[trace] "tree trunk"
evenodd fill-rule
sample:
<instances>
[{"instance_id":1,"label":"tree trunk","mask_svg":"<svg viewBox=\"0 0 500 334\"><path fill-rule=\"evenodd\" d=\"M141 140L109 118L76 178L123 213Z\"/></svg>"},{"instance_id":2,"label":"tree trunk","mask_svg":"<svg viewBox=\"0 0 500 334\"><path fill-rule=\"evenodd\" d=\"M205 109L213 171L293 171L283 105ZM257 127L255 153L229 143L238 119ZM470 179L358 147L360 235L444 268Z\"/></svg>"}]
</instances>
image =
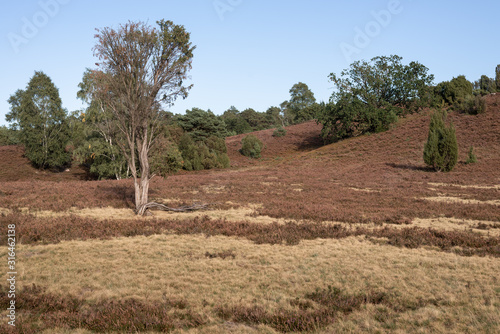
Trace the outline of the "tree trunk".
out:
<instances>
[{"instance_id":1,"label":"tree trunk","mask_svg":"<svg viewBox=\"0 0 500 334\"><path fill-rule=\"evenodd\" d=\"M140 182L136 177L135 182L135 194L136 210L138 215L145 215L147 210L148 198L149 185L150 177L150 168L148 158L148 148L147 131L146 129L143 138L137 140L138 155L140 166L140 171L141 175Z\"/></svg>"}]
</instances>

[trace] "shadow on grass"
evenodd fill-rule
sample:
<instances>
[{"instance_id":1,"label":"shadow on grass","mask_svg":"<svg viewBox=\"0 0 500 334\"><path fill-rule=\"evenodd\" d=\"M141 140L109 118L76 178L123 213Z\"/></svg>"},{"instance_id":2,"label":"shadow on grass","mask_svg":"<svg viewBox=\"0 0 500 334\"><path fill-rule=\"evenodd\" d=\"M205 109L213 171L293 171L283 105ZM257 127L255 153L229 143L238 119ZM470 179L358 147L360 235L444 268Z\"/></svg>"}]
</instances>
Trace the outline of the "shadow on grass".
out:
<instances>
[{"instance_id":1,"label":"shadow on grass","mask_svg":"<svg viewBox=\"0 0 500 334\"><path fill-rule=\"evenodd\" d=\"M408 164L402 164L390 163L386 163L386 165L393 168L407 170L411 170L427 172L435 172L435 170L431 167L427 166L423 166Z\"/></svg>"}]
</instances>

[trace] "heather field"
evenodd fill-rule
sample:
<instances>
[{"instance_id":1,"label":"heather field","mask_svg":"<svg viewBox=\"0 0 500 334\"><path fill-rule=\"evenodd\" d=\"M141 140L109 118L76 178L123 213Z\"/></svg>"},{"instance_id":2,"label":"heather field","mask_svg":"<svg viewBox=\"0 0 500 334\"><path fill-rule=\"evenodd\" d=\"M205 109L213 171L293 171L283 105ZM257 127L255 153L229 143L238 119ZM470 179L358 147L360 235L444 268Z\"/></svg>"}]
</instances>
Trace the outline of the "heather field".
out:
<instances>
[{"instance_id":1,"label":"heather field","mask_svg":"<svg viewBox=\"0 0 500 334\"><path fill-rule=\"evenodd\" d=\"M137 218L133 212L133 181L87 181L85 171L77 166L61 173L39 172L28 164L20 147L0 147L0 221L2 245L6 245L7 226L15 223L17 239L17 333L163 332L184 333L388 333L500 333L500 94L487 96L488 112L475 116L451 113L459 145L459 163L451 173L435 173L423 164L422 152L427 135L430 112L402 118L391 130L323 146L318 137L321 127L313 121L289 127L286 137L272 137L273 129L253 133L265 143L261 159L251 160L238 153L242 135L225 139L232 167L228 169L184 173L152 180L150 195L155 201L174 206L197 203L209 204L208 211L184 213L153 212L154 216ZM6 316L8 286L2 279L0 299L2 311ZM2 273L7 273L7 246L0 247ZM466 165L468 147L473 146L479 162ZM8 332L12 329L3 322L0 331Z\"/></svg>"}]
</instances>

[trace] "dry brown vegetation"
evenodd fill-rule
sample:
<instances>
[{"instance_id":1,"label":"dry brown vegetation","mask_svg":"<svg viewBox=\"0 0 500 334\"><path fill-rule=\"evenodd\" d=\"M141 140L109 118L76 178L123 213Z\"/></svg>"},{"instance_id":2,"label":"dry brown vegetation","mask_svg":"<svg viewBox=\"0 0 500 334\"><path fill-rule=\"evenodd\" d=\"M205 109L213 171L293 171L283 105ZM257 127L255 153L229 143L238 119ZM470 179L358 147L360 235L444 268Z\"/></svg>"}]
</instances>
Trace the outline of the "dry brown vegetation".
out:
<instances>
[{"instance_id":1,"label":"dry brown vegetation","mask_svg":"<svg viewBox=\"0 0 500 334\"><path fill-rule=\"evenodd\" d=\"M408 116L388 132L350 139L319 148L319 126L310 122L288 128L286 137L272 137L272 129L255 133L264 143L263 158L253 161L238 154L240 137L226 139L233 167L227 170L215 170L181 174L151 181L151 198L172 207L211 202L210 210L197 213L155 213L154 217L138 218L133 215L133 186L131 181L85 181L85 172L75 167L64 173L39 172L27 164L19 147L1 147L0 219L1 241L5 246L6 225L16 224L20 272L18 303L19 326L15 332L23 333L149 332L209 333L342 332L500 332L500 153L500 96L487 96L488 112L475 116L451 113L460 149L459 163L451 173L433 173L423 164L422 153L427 134L429 117L425 114ZM473 146L479 162L465 165L468 147ZM6 306L5 287L2 283L0 307ZM7 258L6 247L1 247L0 257ZM2 323L1 331L12 330Z\"/></svg>"}]
</instances>

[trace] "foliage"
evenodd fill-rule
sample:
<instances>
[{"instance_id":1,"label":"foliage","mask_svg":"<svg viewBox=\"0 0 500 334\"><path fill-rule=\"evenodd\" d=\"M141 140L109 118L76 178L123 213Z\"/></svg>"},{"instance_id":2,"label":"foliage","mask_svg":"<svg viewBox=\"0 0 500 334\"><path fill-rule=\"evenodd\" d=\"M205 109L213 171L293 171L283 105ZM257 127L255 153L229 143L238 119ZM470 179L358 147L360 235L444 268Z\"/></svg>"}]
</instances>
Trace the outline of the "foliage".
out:
<instances>
[{"instance_id":1,"label":"foliage","mask_svg":"<svg viewBox=\"0 0 500 334\"><path fill-rule=\"evenodd\" d=\"M179 145L179 149L182 155L183 161L183 166L187 171L217 168L226 168L230 166L229 158L227 154L227 150L224 139L214 136L209 137L202 141L195 142L189 133L185 133L180 139Z\"/></svg>"},{"instance_id":2,"label":"foliage","mask_svg":"<svg viewBox=\"0 0 500 334\"><path fill-rule=\"evenodd\" d=\"M398 115L415 112L428 105L427 97L428 99L429 86L432 82L435 76L427 74L428 68L417 62L412 62L408 65L401 64L402 58L396 55L390 56L383 56L372 58L371 62L361 61L357 61L351 64L350 69L342 71L339 77L331 72L330 77L331 81L336 85L338 91L332 94L331 101L335 102L344 98L345 94L350 94L355 98L372 107L377 108L391 109Z\"/></svg>"},{"instance_id":3,"label":"foliage","mask_svg":"<svg viewBox=\"0 0 500 334\"><path fill-rule=\"evenodd\" d=\"M286 129L285 129L281 126L279 127L273 132L272 136L275 137L283 137L285 136L287 132Z\"/></svg>"},{"instance_id":4,"label":"foliage","mask_svg":"<svg viewBox=\"0 0 500 334\"><path fill-rule=\"evenodd\" d=\"M465 98L464 102L461 105L461 110L468 114L474 115L481 114L485 112L487 107L485 98L480 96L481 95L471 96L473 95L469 95Z\"/></svg>"},{"instance_id":5,"label":"foliage","mask_svg":"<svg viewBox=\"0 0 500 334\"><path fill-rule=\"evenodd\" d=\"M384 131L388 129L390 124L397 120L397 116L418 111L423 107L429 105L429 86L432 82L434 76L427 74L428 68L416 62L412 62L408 65L402 65L401 57L393 55L389 57L374 57L371 62L357 61L351 64L350 68L341 72L340 76L330 73L330 78L337 88L337 92L333 93L329 104L319 108L318 123L323 124L322 136L325 142L329 142L366 133Z\"/></svg>"},{"instance_id":6,"label":"foliage","mask_svg":"<svg viewBox=\"0 0 500 334\"><path fill-rule=\"evenodd\" d=\"M239 152L245 156L252 158L260 158L262 149L263 148L263 144L256 136L252 135L248 135L243 138L241 142L242 143L242 147Z\"/></svg>"},{"instance_id":7,"label":"foliage","mask_svg":"<svg viewBox=\"0 0 500 334\"><path fill-rule=\"evenodd\" d=\"M434 90L434 94L441 98L443 101L449 105L454 105L459 108L465 100L467 96L473 96L473 84L469 81L462 75L459 76L454 78L450 81L441 82L436 86Z\"/></svg>"},{"instance_id":8,"label":"foliage","mask_svg":"<svg viewBox=\"0 0 500 334\"><path fill-rule=\"evenodd\" d=\"M102 102L103 108L108 111L120 135L114 137L122 151L134 180L136 212L142 216L147 208L150 177L149 151L158 133L159 123L163 115L162 104L171 105L179 97L186 98L191 87L183 84L192 65L194 47L190 41L190 35L182 25L176 25L170 21L157 21L158 28L151 27L142 22L130 22L120 26L117 30L110 28L99 29L96 37L98 41L93 51L99 59L98 70L91 71L95 88L92 92L93 98Z\"/></svg>"},{"instance_id":9,"label":"foliage","mask_svg":"<svg viewBox=\"0 0 500 334\"><path fill-rule=\"evenodd\" d=\"M474 82L473 87L474 85L474 89L478 90L481 94L482 95L490 94L491 93L495 93L497 90L497 85L495 79L489 77L485 75L482 75L478 81Z\"/></svg>"},{"instance_id":10,"label":"foliage","mask_svg":"<svg viewBox=\"0 0 500 334\"><path fill-rule=\"evenodd\" d=\"M300 82L294 85L293 85L289 92L290 94L290 99L287 104L287 107L292 116L293 123L299 123L315 118L317 108L312 106L316 103L316 100L313 93L305 83Z\"/></svg>"},{"instance_id":11,"label":"foliage","mask_svg":"<svg viewBox=\"0 0 500 334\"><path fill-rule=\"evenodd\" d=\"M175 119L177 123L185 132L189 132L193 140L197 141L205 139L211 136L216 136L222 138L228 136L225 122L221 119L213 114L210 110L206 111L198 108L193 108L190 110L186 110L185 115L176 115Z\"/></svg>"},{"instance_id":12,"label":"foliage","mask_svg":"<svg viewBox=\"0 0 500 334\"><path fill-rule=\"evenodd\" d=\"M181 153L177 145L169 138L165 134L161 134L156 138L155 142L150 151L150 156L151 172L157 175L164 177L168 175L173 174L179 171L183 167L184 161Z\"/></svg>"},{"instance_id":13,"label":"foliage","mask_svg":"<svg viewBox=\"0 0 500 334\"><path fill-rule=\"evenodd\" d=\"M270 124L282 126L282 127L285 126L284 117L281 108L274 106L272 106L266 110L266 114L267 118L268 119Z\"/></svg>"},{"instance_id":14,"label":"foliage","mask_svg":"<svg viewBox=\"0 0 500 334\"><path fill-rule=\"evenodd\" d=\"M15 145L19 143L18 132L17 130L4 126L0 126L0 146Z\"/></svg>"},{"instance_id":15,"label":"foliage","mask_svg":"<svg viewBox=\"0 0 500 334\"><path fill-rule=\"evenodd\" d=\"M90 174L99 179L120 179L130 177L130 171L124 154L118 143L126 141L122 134L111 110L107 108L105 102L95 93L98 88L97 79L87 68L79 85L78 97L89 106L77 116L76 112L72 117L73 128L77 130L81 130L81 139L74 138L80 131L75 131L73 138L75 148L72 154L76 160L89 168Z\"/></svg>"},{"instance_id":16,"label":"foliage","mask_svg":"<svg viewBox=\"0 0 500 334\"><path fill-rule=\"evenodd\" d=\"M335 142L339 140L368 133L375 133L388 130L390 125L398 120L394 110L390 108L384 109L375 107L365 103L354 96L346 93L341 100L338 100L336 104L330 103L325 105L323 111L318 118L318 122L324 124L320 134L325 142Z\"/></svg>"},{"instance_id":17,"label":"foliage","mask_svg":"<svg viewBox=\"0 0 500 334\"><path fill-rule=\"evenodd\" d=\"M258 112L251 108L248 108L241 112L237 110L233 105L227 110L219 117L226 123L227 129L229 135L234 135L267 129L272 127L279 119L279 113L267 112L264 113Z\"/></svg>"},{"instance_id":18,"label":"foliage","mask_svg":"<svg viewBox=\"0 0 500 334\"><path fill-rule=\"evenodd\" d=\"M477 158L473 151L473 146L472 146L469 148L468 157L466 161L466 164L476 163L477 162Z\"/></svg>"},{"instance_id":19,"label":"foliage","mask_svg":"<svg viewBox=\"0 0 500 334\"><path fill-rule=\"evenodd\" d=\"M452 124L446 127L446 112L443 110L436 110L431 118L428 137L428 139L424 148L424 162L428 165L432 166L436 171L442 171L446 172L451 171L457 162L458 156L458 146L454 128Z\"/></svg>"},{"instance_id":20,"label":"foliage","mask_svg":"<svg viewBox=\"0 0 500 334\"><path fill-rule=\"evenodd\" d=\"M246 109L240 113L240 116L248 123L252 130L253 131L257 131L265 129L270 128L273 124L270 120L267 114L265 113L258 112L251 108Z\"/></svg>"},{"instance_id":21,"label":"foliage","mask_svg":"<svg viewBox=\"0 0 500 334\"><path fill-rule=\"evenodd\" d=\"M227 131L228 131L228 135L235 135L245 133L253 131L250 126L246 120L242 118L238 109L232 106L219 117L225 122Z\"/></svg>"},{"instance_id":22,"label":"foliage","mask_svg":"<svg viewBox=\"0 0 500 334\"><path fill-rule=\"evenodd\" d=\"M69 138L69 130L66 117L66 112L62 107L62 103L57 89L50 78L44 72L36 72L30 80L27 86L26 90L17 90L15 94L11 96L8 101L11 105L11 111L6 116L6 120L12 123L12 129L19 129L19 138L21 143L25 145L26 156L36 167L43 168L60 168L65 166L71 161L71 157L65 149Z\"/></svg>"}]
</instances>

